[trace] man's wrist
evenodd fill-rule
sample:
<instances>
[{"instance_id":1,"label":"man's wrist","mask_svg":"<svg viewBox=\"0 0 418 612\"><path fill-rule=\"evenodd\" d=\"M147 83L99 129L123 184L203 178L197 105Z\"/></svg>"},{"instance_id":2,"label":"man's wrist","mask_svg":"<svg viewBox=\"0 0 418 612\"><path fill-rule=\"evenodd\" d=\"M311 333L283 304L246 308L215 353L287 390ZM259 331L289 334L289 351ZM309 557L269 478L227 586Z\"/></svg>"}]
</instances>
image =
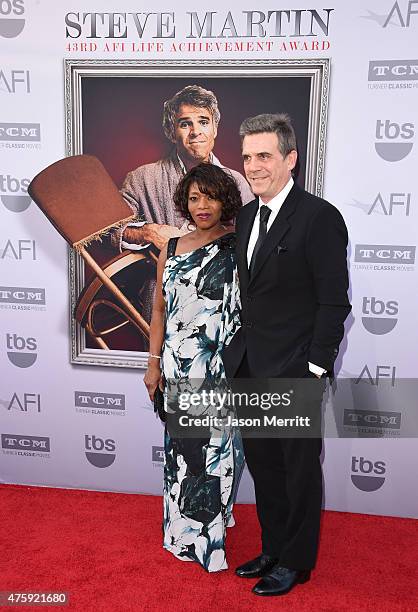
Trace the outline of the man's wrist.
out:
<instances>
[{"instance_id":1,"label":"man's wrist","mask_svg":"<svg viewBox=\"0 0 418 612\"><path fill-rule=\"evenodd\" d=\"M148 243L152 242L152 229L150 226L154 224L145 224L141 229L144 243L145 242Z\"/></svg>"}]
</instances>

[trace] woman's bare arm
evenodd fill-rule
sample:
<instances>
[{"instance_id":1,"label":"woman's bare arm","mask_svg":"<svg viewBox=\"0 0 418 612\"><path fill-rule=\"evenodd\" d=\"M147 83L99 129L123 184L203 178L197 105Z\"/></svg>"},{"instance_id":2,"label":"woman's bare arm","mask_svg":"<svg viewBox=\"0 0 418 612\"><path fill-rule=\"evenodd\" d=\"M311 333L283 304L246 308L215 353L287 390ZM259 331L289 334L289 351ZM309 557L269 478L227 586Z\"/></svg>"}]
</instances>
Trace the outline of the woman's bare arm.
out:
<instances>
[{"instance_id":1,"label":"woman's bare arm","mask_svg":"<svg viewBox=\"0 0 418 612\"><path fill-rule=\"evenodd\" d=\"M162 250L159 256L157 266L157 275L155 296L150 327L150 346L148 363L148 367L144 377L144 383L148 391L151 401L153 401L156 387L161 383L161 373L160 360L150 355L161 356L162 347L164 338L165 316L165 300L162 291L162 277L165 264L167 257L167 245Z\"/></svg>"}]
</instances>

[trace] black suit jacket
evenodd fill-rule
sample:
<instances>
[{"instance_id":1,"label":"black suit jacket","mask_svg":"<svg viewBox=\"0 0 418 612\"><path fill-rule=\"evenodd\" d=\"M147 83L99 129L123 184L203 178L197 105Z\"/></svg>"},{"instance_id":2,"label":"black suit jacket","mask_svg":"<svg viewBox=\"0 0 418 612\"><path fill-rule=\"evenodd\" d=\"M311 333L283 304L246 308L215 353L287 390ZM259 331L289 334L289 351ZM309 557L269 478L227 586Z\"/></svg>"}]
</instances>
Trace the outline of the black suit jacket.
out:
<instances>
[{"instance_id":1,"label":"black suit jacket","mask_svg":"<svg viewBox=\"0 0 418 612\"><path fill-rule=\"evenodd\" d=\"M252 226L258 209L258 198L241 209L236 222L237 244L236 253L242 305L242 327L222 353L227 377L234 376L246 351L251 374L257 377L304 377L308 372L308 360L331 373L344 332L343 324L351 308L347 295L348 283L346 252L348 238L345 223L340 213L333 205L303 190L295 183L275 219L257 256L253 275L249 274L247 262L247 248Z\"/></svg>"}]
</instances>

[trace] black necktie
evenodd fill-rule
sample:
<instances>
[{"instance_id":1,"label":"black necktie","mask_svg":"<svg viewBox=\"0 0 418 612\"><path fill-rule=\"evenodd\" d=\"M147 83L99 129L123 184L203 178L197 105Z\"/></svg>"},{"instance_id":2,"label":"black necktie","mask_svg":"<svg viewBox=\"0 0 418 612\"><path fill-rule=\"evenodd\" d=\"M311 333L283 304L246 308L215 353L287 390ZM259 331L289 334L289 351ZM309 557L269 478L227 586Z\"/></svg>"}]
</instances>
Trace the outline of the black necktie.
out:
<instances>
[{"instance_id":1,"label":"black necktie","mask_svg":"<svg viewBox=\"0 0 418 612\"><path fill-rule=\"evenodd\" d=\"M260 206L259 233L253 252L251 259L249 269L251 275L254 268L256 257L267 234L267 225L269 217L271 213L271 209L265 205Z\"/></svg>"}]
</instances>

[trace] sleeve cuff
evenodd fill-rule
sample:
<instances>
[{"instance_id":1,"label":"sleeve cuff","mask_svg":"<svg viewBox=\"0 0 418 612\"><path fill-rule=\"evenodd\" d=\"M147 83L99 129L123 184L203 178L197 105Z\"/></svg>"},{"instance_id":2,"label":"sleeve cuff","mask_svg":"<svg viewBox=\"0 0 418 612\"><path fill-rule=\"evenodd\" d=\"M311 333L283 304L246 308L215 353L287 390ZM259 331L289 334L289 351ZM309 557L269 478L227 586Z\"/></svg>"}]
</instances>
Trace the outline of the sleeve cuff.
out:
<instances>
[{"instance_id":1,"label":"sleeve cuff","mask_svg":"<svg viewBox=\"0 0 418 612\"><path fill-rule=\"evenodd\" d=\"M327 370L321 367L310 362L308 362L309 371L314 374L318 376L321 376L326 373Z\"/></svg>"},{"instance_id":2,"label":"sleeve cuff","mask_svg":"<svg viewBox=\"0 0 418 612\"><path fill-rule=\"evenodd\" d=\"M121 242L121 249L128 249L134 251L139 251L145 249L149 247L151 243L141 245L133 243L130 243L122 239ZM123 229L127 227L141 227L147 223L143 221L140 222L131 222L126 225Z\"/></svg>"}]
</instances>

